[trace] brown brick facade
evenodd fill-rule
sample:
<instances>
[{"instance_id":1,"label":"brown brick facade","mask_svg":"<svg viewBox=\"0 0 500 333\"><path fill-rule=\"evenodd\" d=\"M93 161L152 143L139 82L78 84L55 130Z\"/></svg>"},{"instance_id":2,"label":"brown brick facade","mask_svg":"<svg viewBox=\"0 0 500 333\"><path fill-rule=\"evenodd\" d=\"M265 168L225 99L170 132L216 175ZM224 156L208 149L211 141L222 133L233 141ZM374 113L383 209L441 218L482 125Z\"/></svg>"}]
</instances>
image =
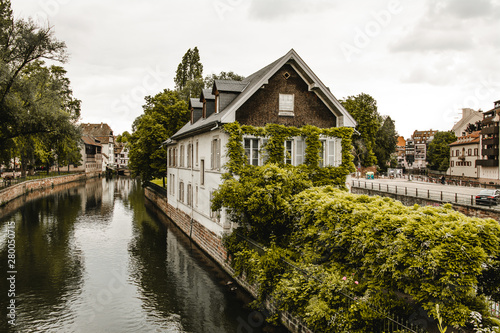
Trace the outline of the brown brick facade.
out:
<instances>
[{"instance_id":1,"label":"brown brick facade","mask_svg":"<svg viewBox=\"0 0 500 333\"><path fill-rule=\"evenodd\" d=\"M283 125L301 127L308 124L323 128L335 127L337 123L336 117L317 95L313 92L308 90L308 86L291 65L286 64L271 77L268 84L253 94L236 112L236 120L241 124L257 126L264 126L268 123L282 124ZM294 116L279 116L279 94L294 94ZM286 72L291 76L287 79L283 76Z\"/></svg>"}]
</instances>

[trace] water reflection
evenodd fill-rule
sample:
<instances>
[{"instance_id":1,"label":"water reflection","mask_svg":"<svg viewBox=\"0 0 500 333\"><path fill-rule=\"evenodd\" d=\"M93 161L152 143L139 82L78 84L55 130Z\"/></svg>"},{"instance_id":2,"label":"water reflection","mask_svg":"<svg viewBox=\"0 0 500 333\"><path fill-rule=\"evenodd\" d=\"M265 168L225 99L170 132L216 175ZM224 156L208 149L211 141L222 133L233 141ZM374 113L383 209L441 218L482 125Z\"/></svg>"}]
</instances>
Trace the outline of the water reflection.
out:
<instances>
[{"instance_id":1,"label":"water reflection","mask_svg":"<svg viewBox=\"0 0 500 333\"><path fill-rule=\"evenodd\" d=\"M230 291L225 284L229 278L179 231L150 206L145 205L143 191L139 183L123 178L112 180L98 179L28 203L17 211L3 216L0 220L0 269L5 276L7 269L6 225L14 221L16 234L16 277L17 331L24 332L261 332L264 327L262 315L252 316L252 311L245 308L249 296L239 291ZM0 314L6 318L9 299L4 291L8 289L6 278L1 280ZM1 320L0 331L8 330L7 320Z\"/></svg>"},{"instance_id":2,"label":"water reflection","mask_svg":"<svg viewBox=\"0 0 500 333\"><path fill-rule=\"evenodd\" d=\"M73 315L68 309L67 304L73 301L77 295L82 282L82 257L79 249L73 246L74 242L73 234L77 217L81 211L81 197L70 190L66 190L49 197L27 203L22 209L10 216L9 220L15 222L16 266L16 290L17 320L18 326L23 328L37 327L41 332L53 318L54 313L58 313L58 319L71 320ZM2 290L1 314L2 318L7 318L7 296L5 291L9 289L6 279L0 279L0 290ZM7 273L7 250L6 241L2 241L2 246L0 252L0 261L3 274ZM2 319L1 328L6 331L6 321ZM4 226L8 221L2 221L2 231ZM2 232L2 239L7 236Z\"/></svg>"}]
</instances>

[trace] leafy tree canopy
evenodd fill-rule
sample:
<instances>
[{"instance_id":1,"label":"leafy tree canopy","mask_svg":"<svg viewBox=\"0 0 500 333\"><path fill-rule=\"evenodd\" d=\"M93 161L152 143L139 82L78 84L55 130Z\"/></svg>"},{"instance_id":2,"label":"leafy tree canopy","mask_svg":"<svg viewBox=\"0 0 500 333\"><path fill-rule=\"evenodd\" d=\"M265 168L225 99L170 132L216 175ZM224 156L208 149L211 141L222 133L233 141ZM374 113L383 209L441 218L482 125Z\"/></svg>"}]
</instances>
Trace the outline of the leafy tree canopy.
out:
<instances>
[{"instance_id":1,"label":"leafy tree canopy","mask_svg":"<svg viewBox=\"0 0 500 333\"><path fill-rule=\"evenodd\" d=\"M478 131L482 129L482 121L478 121L475 123L469 123L466 128L465 131L466 133L471 134L473 132Z\"/></svg>"},{"instance_id":2,"label":"leafy tree canopy","mask_svg":"<svg viewBox=\"0 0 500 333\"><path fill-rule=\"evenodd\" d=\"M438 131L434 136L433 140L429 143L427 153L427 157L428 167L433 170L443 171L447 170L449 166L449 162L450 150L449 144L457 140L457 139L453 131Z\"/></svg>"},{"instance_id":3,"label":"leafy tree canopy","mask_svg":"<svg viewBox=\"0 0 500 333\"><path fill-rule=\"evenodd\" d=\"M123 133L119 134L116 138L116 142L123 143L128 143L130 141L131 135L128 131L124 131Z\"/></svg>"},{"instance_id":4,"label":"leafy tree canopy","mask_svg":"<svg viewBox=\"0 0 500 333\"><path fill-rule=\"evenodd\" d=\"M4 161L11 158L11 152L16 148L16 144L28 147L20 143L33 141L37 135L46 136L50 134L74 132L75 123L79 116L80 110L80 101L73 98L69 80L65 76L66 72L61 66L54 66L46 67L41 59L48 59L61 62L66 60L65 42L57 41L50 26L40 27L31 20L17 19L13 18L10 1L2 1L0 5L0 117L0 153ZM39 137L35 140L42 141L47 139ZM31 145L30 150L35 146Z\"/></svg>"},{"instance_id":5,"label":"leafy tree canopy","mask_svg":"<svg viewBox=\"0 0 500 333\"><path fill-rule=\"evenodd\" d=\"M166 149L162 147L162 143L175 133L189 120L190 114L187 103L180 99L178 92L165 89L164 91L152 96L145 97L146 103L143 107L144 112L141 116L137 117L133 124L133 132L129 140L130 147L129 158L129 166L134 176L141 176L144 182L156 178L160 178L164 176L166 171L166 165L167 153Z\"/></svg>"},{"instance_id":6,"label":"leafy tree canopy","mask_svg":"<svg viewBox=\"0 0 500 333\"><path fill-rule=\"evenodd\" d=\"M381 117L381 125L376 134L375 145L373 150L378 162L379 167L382 171L386 171L388 167L392 163L391 155L396 151L397 139L398 134L397 134L394 121L388 116L384 117Z\"/></svg>"},{"instance_id":7,"label":"leafy tree canopy","mask_svg":"<svg viewBox=\"0 0 500 333\"><path fill-rule=\"evenodd\" d=\"M227 72L221 71L220 74L215 74L207 75L204 80L204 84L205 88L211 88L213 85L214 80L227 80L242 81L245 77L237 74L231 71Z\"/></svg>"},{"instance_id":8,"label":"leafy tree canopy","mask_svg":"<svg viewBox=\"0 0 500 333\"><path fill-rule=\"evenodd\" d=\"M179 92L181 99L187 100L192 97L198 97L200 94L204 86L203 76L203 66L200 61L200 56L197 46L193 49L189 49L184 55L181 62L178 66L174 80L176 90Z\"/></svg>"},{"instance_id":9,"label":"leafy tree canopy","mask_svg":"<svg viewBox=\"0 0 500 333\"><path fill-rule=\"evenodd\" d=\"M374 152L374 148L376 144L376 136L381 124L380 116L377 110L376 100L372 96L362 93L356 96L350 96L340 101L344 107L354 118L358 124L356 128L359 134L355 134L353 138L355 161L356 165L360 164L365 167L377 164L377 158Z\"/></svg>"}]
</instances>

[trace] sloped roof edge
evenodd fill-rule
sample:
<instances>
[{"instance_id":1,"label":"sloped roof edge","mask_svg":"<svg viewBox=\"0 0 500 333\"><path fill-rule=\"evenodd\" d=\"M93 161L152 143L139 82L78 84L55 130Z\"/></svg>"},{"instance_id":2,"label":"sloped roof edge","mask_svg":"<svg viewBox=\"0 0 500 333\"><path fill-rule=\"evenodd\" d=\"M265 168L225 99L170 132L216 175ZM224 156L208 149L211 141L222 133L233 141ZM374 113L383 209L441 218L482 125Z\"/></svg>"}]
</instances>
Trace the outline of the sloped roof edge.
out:
<instances>
[{"instance_id":1,"label":"sloped roof edge","mask_svg":"<svg viewBox=\"0 0 500 333\"><path fill-rule=\"evenodd\" d=\"M341 113L344 118L343 126L355 127L357 123L342 105L316 75L297 53L293 48L288 53L274 62L274 66L270 67L264 75L256 82L249 85L231 104L226 107L223 118L222 116L221 123L234 122L236 110L244 104L259 88L268 83L269 78L273 75L290 60L294 60L312 80L316 86L312 88L310 84L310 89L317 88L322 92L325 97L329 99L332 103Z\"/></svg>"}]
</instances>

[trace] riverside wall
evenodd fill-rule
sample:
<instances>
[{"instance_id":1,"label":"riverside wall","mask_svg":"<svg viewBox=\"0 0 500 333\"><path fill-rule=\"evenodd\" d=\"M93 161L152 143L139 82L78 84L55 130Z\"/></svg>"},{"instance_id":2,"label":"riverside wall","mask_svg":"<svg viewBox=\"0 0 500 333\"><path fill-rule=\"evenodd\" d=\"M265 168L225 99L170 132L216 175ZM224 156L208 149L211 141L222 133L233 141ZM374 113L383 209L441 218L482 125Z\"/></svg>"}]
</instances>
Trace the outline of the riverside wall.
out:
<instances>
[{"instance_id":1,"label":"riverside wall","mask_svg":"<svg viewBox=\"0 0 500 333\"><path fill-rule=\"evenodd\" d=\"M199 222L190 218L190 216L168 204L166 189L149 182L145 187L145 197L158 208L185 234L204 252L210 257L227 273L232 276L235 281L255 298L258 296L258 289L256 285L248 283L244 276L235 276L235 272L230 265L230 259L227 252L222 243L222 238L206 228ZM280 317L282 324L293 333L314 333L304 325L300 319L294 317L286 312L281 312ZM269 310L274 310L273 306L271 302L265 302Z\"/></svg>"},{"instance_id":2,"label":"riverside wall","mask_svg":"<svg viewBox=\"0 0 500 333\"><path fill-rule=\"evenodd\" d=\"M4 206L13 200L22 196L26 197L25 201L29 201L31 196L37 196L37 192L50 192L57 186L78 181L83 181L89 178L94 178L100 176L100 173L93 172L95 173L80 173L39 179L27 181L13 185L2 190L0 190L0 207Z\"/></svg>"}]
</instances>

